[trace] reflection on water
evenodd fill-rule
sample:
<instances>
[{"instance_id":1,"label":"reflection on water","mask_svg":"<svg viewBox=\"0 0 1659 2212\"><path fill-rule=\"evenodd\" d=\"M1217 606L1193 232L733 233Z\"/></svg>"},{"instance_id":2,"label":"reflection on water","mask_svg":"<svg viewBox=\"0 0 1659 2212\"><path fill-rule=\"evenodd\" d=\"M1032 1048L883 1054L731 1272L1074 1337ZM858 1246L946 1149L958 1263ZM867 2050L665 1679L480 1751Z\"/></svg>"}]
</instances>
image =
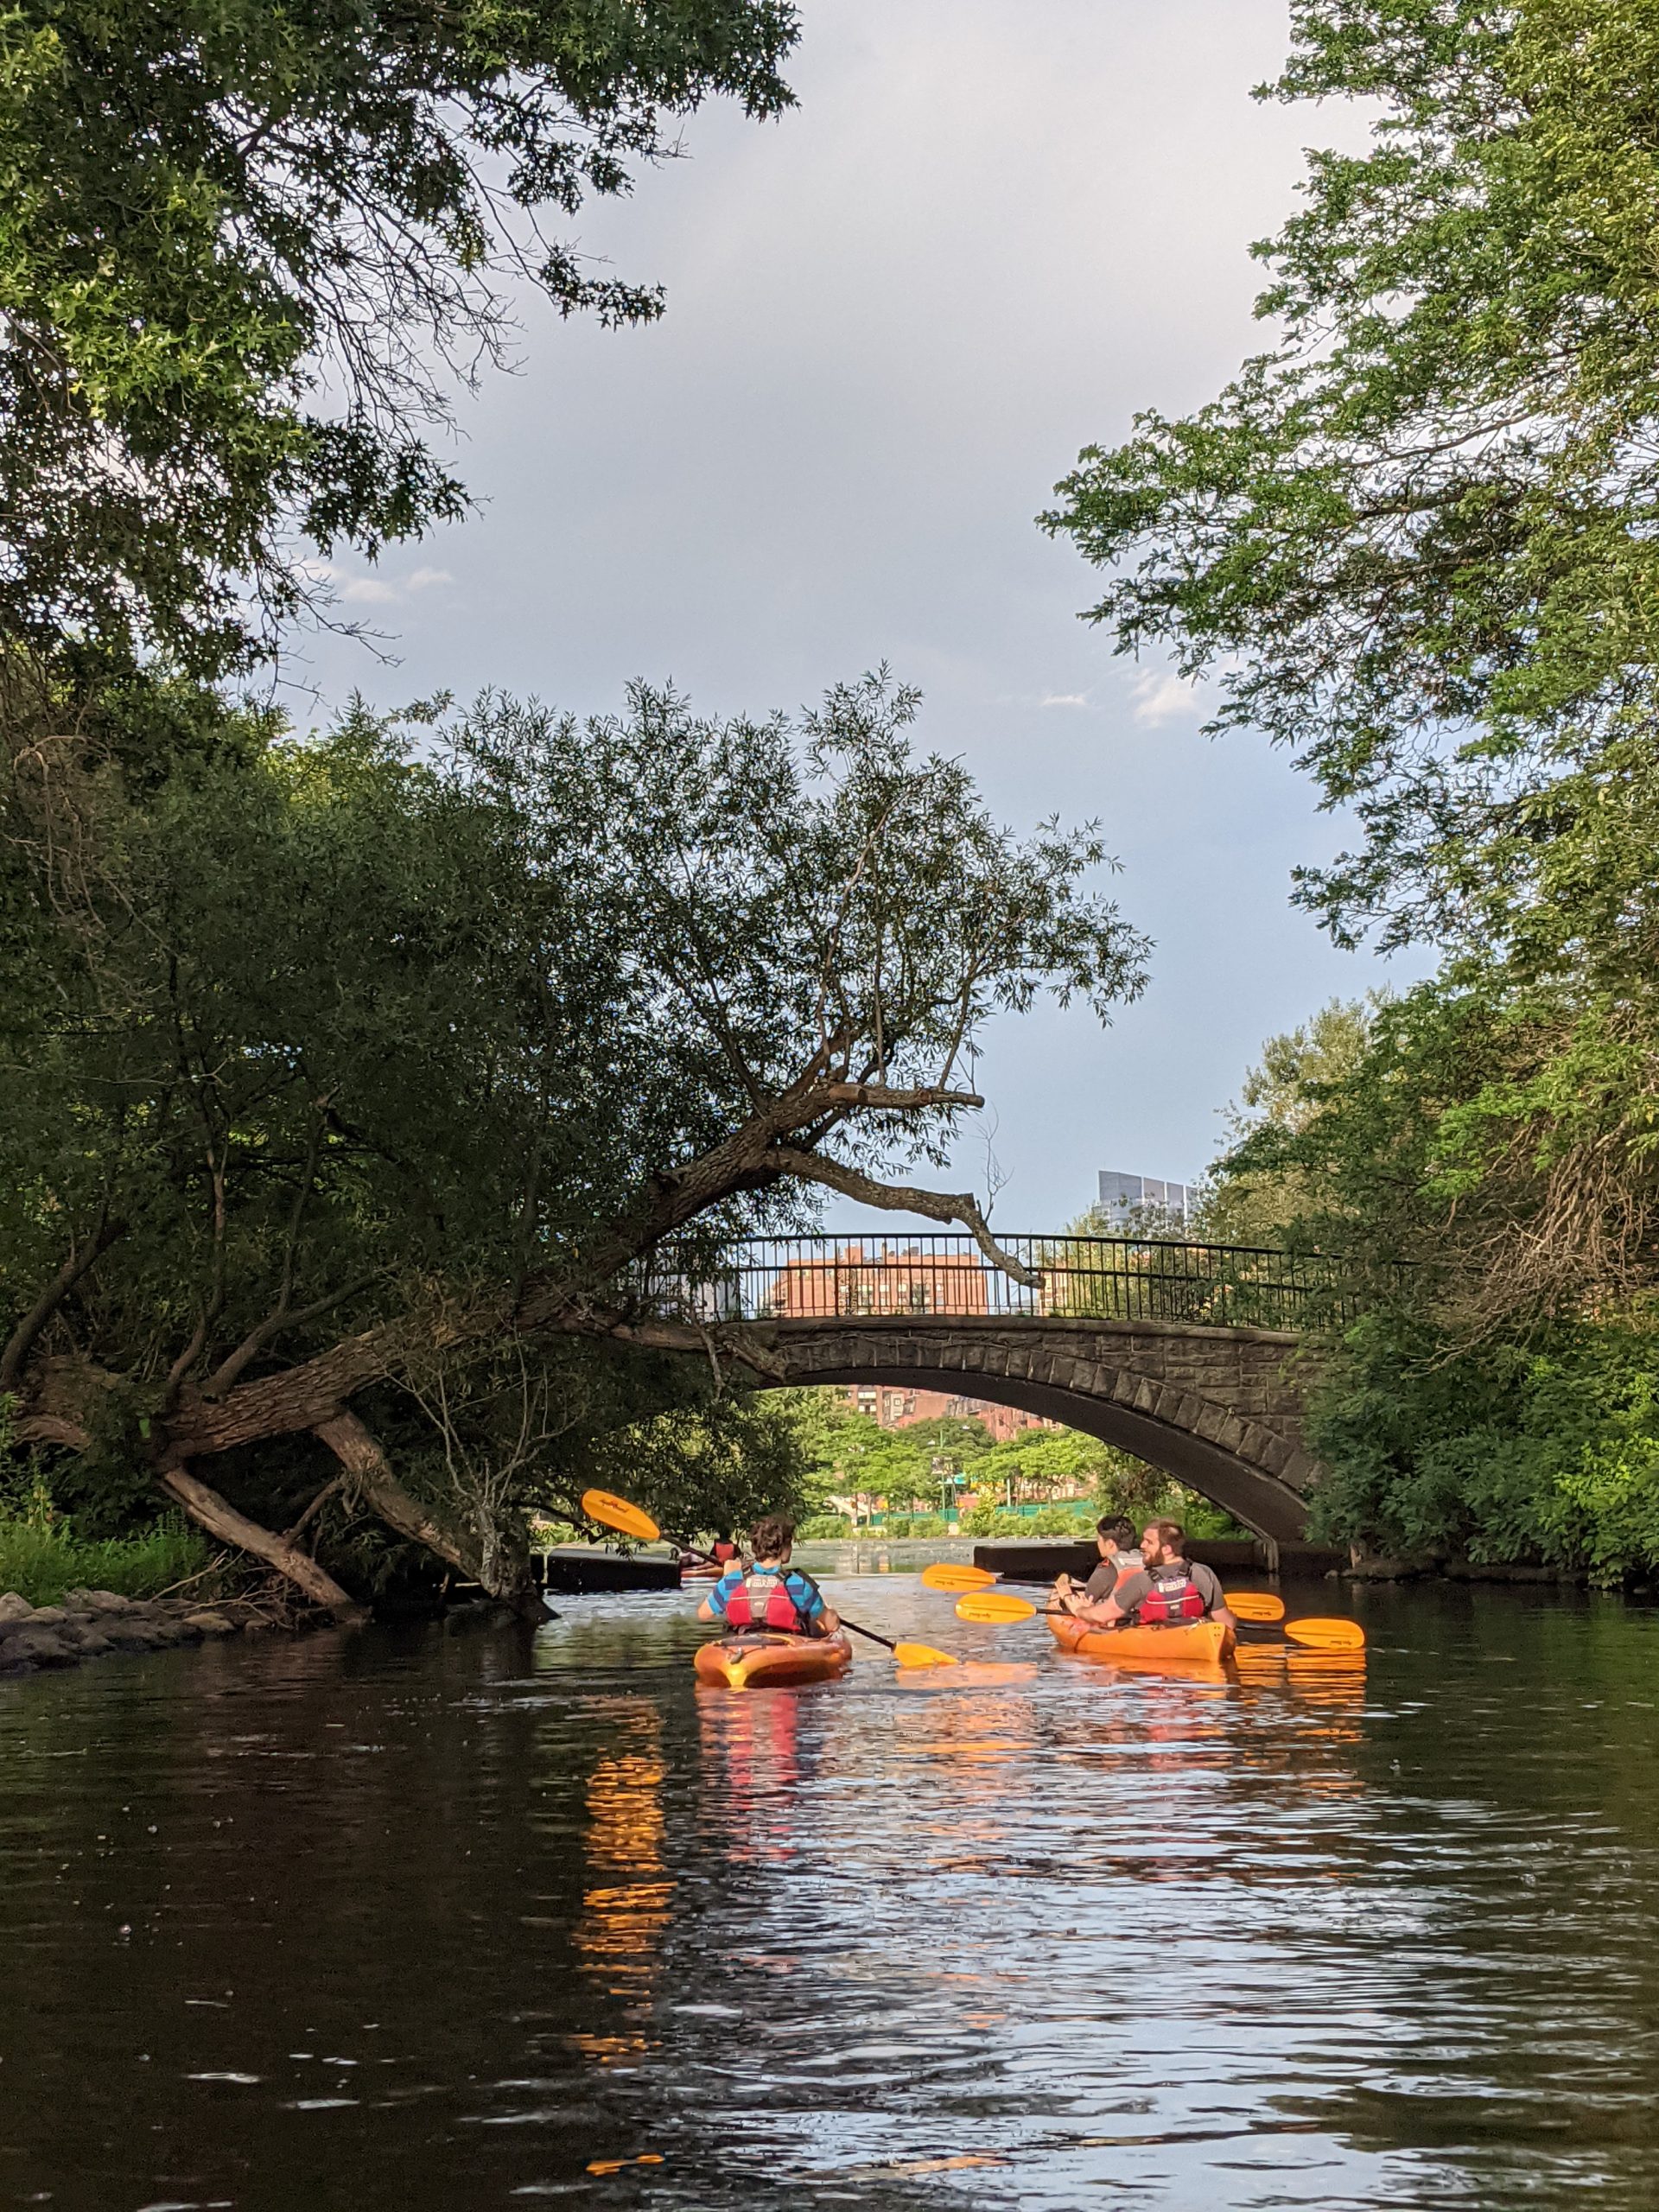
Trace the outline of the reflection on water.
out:
<instances>
[{"instance_id":1,"label":"reflection on water","mask_svg":"<svg viewBox=\"0 0 1659 2212\"><path fill-rule=\"evenodd\" d=\"M1659 2198L1659 2007L1650 1962L1659 1885L1655 1617L1524 1592L1364 1592L1370 1665L1249 1643L1233 1672L1124 1673L1056 1656L1041 1626L972 1630L908 1580L893 1575L832 1587L832 1599L877 1630L921 1634L975 1660L960 1675L901 1676L865 1648L846 1681L800 1694L698 1692L690 1602L656 1597L579 1600L541 1636L450 1637L427 1629L170 1655L0 1687L0 2202L127 2212L160 2207L475 2209L546 2197L651 2208L1076 2208L1115 2187L1156 2208L1567 2207L1588 2189L1611 2212ZM1324 1586L1295 1609L1330 1611Z\"/></svg>"}]
</instances>

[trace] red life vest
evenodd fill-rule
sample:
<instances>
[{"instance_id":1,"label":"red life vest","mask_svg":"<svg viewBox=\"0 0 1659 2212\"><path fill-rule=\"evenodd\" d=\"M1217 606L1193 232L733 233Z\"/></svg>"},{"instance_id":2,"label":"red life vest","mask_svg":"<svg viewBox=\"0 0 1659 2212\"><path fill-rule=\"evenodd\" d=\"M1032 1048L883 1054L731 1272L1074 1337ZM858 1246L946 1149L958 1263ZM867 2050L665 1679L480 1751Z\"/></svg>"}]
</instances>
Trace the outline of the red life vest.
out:
<instances>
[{"instance_id":1,"label":"red life vest","mask_svg":"<svg viewBox=\"0 0 1659 2212\"><path fill-rule=\"evenodd\" d=\"M791 1592L785 1574L753 1567L728 1594L725 1602L725 1618L729 1631L759 1630L808 1636L815 1633L811 1620Z\"/></svg>"},{"instance_id":2,"label":"red life vest","mask_svg":"<svg viewBox=\"0 0 1659 2212\"><path fill-rule=\"evenodd\" d=\"M1154 1587L1135 1609L1134 1618L1138 1625L1174 1624L1202 1619L1209 1608L1185 1562L1177 1561L1155 1570L1150 1570Z\"/></svg>"}]
</instances>

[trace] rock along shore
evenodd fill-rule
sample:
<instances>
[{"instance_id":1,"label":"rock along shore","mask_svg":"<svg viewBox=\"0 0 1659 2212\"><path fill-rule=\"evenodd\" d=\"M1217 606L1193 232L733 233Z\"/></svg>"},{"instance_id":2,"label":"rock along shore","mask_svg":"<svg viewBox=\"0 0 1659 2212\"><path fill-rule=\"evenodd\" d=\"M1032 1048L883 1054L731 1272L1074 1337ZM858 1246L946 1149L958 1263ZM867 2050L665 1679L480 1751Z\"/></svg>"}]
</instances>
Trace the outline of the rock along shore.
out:
<instances>
[{"instance_id":1,"label":"rock along shore","mask_svg":"<svg viewBox=\"0 0 1659 2212\"><path fill-rule=\"evenodd\" d=\"M78 1589L67 1592L61 1605L34 1607L15 1592L0 1595L0 1675L70 1666L109 1653L150 1651L265 1630L271 1624L267 1617L242 1601L208 1605L188 1600L135 1600L111 1592Z\"/></svg>"}]
</instances>

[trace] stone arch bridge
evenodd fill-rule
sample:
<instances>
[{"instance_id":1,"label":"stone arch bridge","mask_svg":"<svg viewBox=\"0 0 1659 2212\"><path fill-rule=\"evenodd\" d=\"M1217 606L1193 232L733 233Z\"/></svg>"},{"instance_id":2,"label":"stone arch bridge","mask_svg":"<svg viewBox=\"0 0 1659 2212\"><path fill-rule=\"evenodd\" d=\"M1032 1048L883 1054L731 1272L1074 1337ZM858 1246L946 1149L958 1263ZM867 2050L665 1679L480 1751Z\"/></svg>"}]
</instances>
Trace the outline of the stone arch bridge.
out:
<instances>
[{"instance_id":1,"label":"stone arch bridge","mask_svg":"<svg viewBox=\"0 0 1659 2212\"><path fill-rule=\"evenodd\" d=\"M705 1320L748 1322L780 1357L782 1385L865 1383L918 1387L999 1402L1046 1416L1123 1448L1221 1505L1271 1545L1304 1541L1307 1496L1320 1471L1303 1446L1300 1412L1311 1368L1302 1341L1313 1322L1344 1318L1353 1302L1328 1262L1270 1251L1119 1237L1001 1237L998 1243L1039 1279L1028 1286L993 1266L969 1236L923 1235L906 1237L755 1241L728 1249L711 1280L658 1279Z\"/></svg>"}]
</instances>

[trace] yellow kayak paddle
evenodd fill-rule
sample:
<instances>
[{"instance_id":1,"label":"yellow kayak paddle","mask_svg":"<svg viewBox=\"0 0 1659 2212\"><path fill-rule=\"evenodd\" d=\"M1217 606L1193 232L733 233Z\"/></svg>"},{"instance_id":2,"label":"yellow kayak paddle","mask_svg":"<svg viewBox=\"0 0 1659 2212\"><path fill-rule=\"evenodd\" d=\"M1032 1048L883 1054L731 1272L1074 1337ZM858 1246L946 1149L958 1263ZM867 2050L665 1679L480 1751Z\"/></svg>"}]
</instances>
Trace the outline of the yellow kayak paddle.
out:
<instances>
[{"instance_id":1,"label":"yellow kayak paddle","mask_svg":"<svg viewBox=\"0 0 1659 2212\"><path fill-rule=\"evenodd\" d=\"M1285 1634L1289 1640L1306 1649L1328 1653L1353 1652L1364 1649L1366 1643L1364 1630L1354 1620L1338 1618L1306 1618L1286 1623Z\"/></svg>"},{"instance_id":2,"label":"yellow kayak paddle","mask_svg":"<svg viewBox=\"0 0 1659 2212\"><path fill-rule=\"evenodd\" d=\"M919 1575L923 1586L933 1591L951 1593L976 1592L991 1588L999 1579L995 1574L972 1566L942 1563L926 1567Z\"/></svg>"},{"instance_id":3,"label":"yellow kayak paddle","mask_svg":"<svg viewBox=\"0 0 1659 2212\"><path fill-rule=\"evenodd\" d=\"M969 1622L988 1624L1007 1624L1035 1618L1039 1609L1036 1605L1008 1593L989 1592L966 1595L959 1599L955 1609L957 1618Z\"/></svg>"},{"instance_id":4,"label":"yellow kayak paddle","mask_svg":"<svg viewBox=\"0 0 1659 2212\"><path fill-rule=\"evenodd\" d=\"M940 1592L970 1594L990 1590L1001 1578L985 1570L967 1565L939 1564L924 1568L920 1579L925 1587ZM1283 1599L1270 1592L1246 1592L1226 1597L1224 1603L1238 1620L1274 1624L1285 1618Z\"/></svg>"},{"instance_id":5,"label":"yellow kayak paddle","mask_svg":"<svg viewBox=\"0 0 1659 2212\"><path fill-rule=\"evenodd\" d=\"M1286 1611L1282 1599L1271 1592L1242 1592L1225 1595L1223 1602L1238 1621L1243 1622L1275 1624L1283 1621Z\"/></svg>"},{"instance_id":6,"label":"yellow kayak paddle","mask_svg":"<svg viewBox=\"0 0 1659 2212\"><path fill-rule=\"evenodd\" d=\"M1365 1649L1364 1630L1357 1623L1349 1619L1310 1618L1285 1623L1284 1633L1290 1641L1306 1649L1328 1653L1352 1653ZM955 1609L959 1619L982 1624L1012 1624L1055 1610L1038 1606L1007 1592L968 1594L958 1600Z\"/></svg>"},{"instance_id":7,"label":"yellow kayak paddle","mask_svg":"<svg viewBox=\"0 0 1659 2212\"><path fill-rule=\"evenodd\" d=\"M662 1533L658 1524L641 1509L616 1496L596 1489L589 1489L583 1493L580 1502L582 1512L589 1519L641 1541L658 1541Z\"/></svg>"}]
</instances>

